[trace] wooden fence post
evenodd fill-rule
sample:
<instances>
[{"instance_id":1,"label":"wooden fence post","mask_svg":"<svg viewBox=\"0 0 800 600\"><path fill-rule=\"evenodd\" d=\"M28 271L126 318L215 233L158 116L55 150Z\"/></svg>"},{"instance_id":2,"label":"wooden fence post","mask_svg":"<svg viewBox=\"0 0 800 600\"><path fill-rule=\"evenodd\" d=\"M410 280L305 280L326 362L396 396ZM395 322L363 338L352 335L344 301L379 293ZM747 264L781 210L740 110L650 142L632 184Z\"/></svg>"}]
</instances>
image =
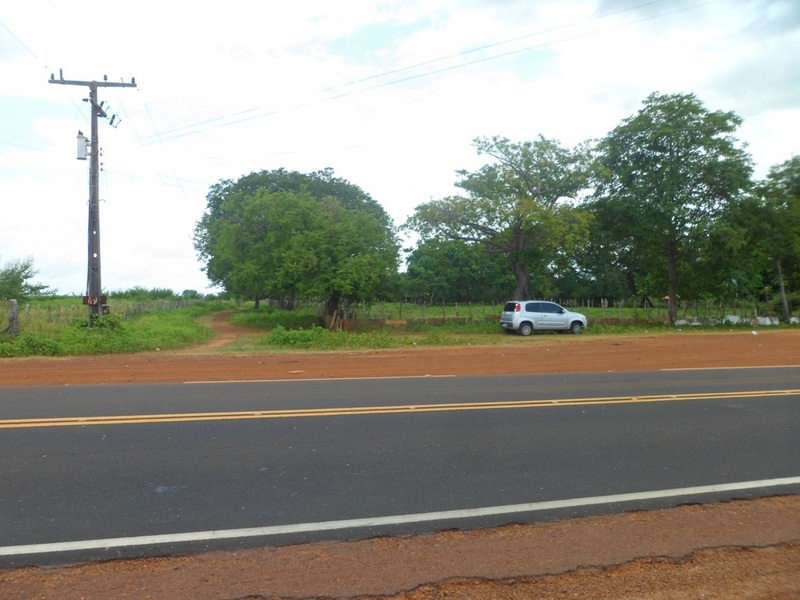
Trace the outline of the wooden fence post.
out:
<instances>
[{"instance_id":1,"label":"wooden fence post","mask_svg":"<svg viewBox=\"0 0 800 600\"><path fill-rule=\"evenodd\" d=\"M8 327L0 332L0 333L9 335L13 337L17 336L20 332L19 328L18 311L18 303L16 299L11 299L9 302L9 313L8 318L9 322Z\"/></svg>"}]
</instances>

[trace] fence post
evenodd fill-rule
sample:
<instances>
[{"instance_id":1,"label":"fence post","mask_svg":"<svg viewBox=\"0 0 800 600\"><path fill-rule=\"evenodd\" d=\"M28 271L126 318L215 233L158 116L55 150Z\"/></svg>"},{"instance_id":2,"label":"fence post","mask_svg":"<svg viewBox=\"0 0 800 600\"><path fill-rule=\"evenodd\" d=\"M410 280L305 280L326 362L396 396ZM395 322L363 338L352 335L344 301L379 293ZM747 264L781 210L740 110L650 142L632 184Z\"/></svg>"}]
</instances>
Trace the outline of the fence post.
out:
<instances>
[{"instance_id":1,"label":"fence post","mask_svg":"<svg viewBox=\"0 0 800 600\"><path fill-rule=\"evenodd\" d=\"M8 327L0 332L0 333L9 335L13 337L17 336L20 332L19 328L18 311L18 303L16 299L11 299L9 302Z\"/></svg>"}]
</instances>

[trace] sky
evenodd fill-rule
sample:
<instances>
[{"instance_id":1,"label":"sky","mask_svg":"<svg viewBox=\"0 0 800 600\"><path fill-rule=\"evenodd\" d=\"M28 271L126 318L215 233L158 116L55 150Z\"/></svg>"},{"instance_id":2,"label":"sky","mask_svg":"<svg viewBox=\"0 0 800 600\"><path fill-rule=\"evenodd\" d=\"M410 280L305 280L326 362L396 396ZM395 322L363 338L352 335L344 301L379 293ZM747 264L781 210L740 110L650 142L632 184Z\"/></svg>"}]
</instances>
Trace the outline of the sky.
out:
<instances>
[{"instance_id":1,"label":"sky","mask_svg":"<svg viewBox=\"0 0 800 600\"><path fill-rule=\"evenodd\" d=\"M369 193L400 226L421 203L456 193L457 169L476 170L485 164L473 145L474 139L501 136L518 143L543 135L570 146L603 136L640 109L650 93L694 93L709 110L733 111L744 120L737 135L753 157L756 178L798 153L800 126L800 4L797 0L367 0L228 1L224 3L169 1L28 0L0 5L0 266L30 257L38 273L34 280L66 295L86 293L89 160L77 160L77 131L90 135L89 86L50 84L50 74L72 81L136 82L136 88L99 87L98 96L115 126L102 118L99 125L102 288L112 292L136 287L213 292L193 247L194 227L204 212L209 188L222 180L235 180L254 171L282 169L307 173L326 168Z\"/></svg>"}]
</instances>

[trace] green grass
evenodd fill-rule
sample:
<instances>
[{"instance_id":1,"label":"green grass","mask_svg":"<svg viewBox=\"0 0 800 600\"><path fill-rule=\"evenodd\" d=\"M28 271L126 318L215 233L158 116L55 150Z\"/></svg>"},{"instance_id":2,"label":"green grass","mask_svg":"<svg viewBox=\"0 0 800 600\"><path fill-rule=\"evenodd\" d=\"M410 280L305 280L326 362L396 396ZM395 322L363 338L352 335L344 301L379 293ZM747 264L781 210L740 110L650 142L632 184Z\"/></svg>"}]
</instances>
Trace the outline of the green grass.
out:
<instances>
[{"instance_id":1,"label":"green grass","mask_svg":"<svg viewBox=\"0 0 800 600\"><path fill-rule=\"evenodd\" d=\"M347 331L330 331L316 324L304 328L272 324L282 320L281 311L270 311L269 315L253 315L253 309L235 314L231 321L260 329L267 329L267 334L243 339L227 349L242 352L284 351L289 350L322 351L383 349L422 346L513 345L524 341L520 336L503 334L497 318L502 308L498 306L496 316L488 309L485 316L470 321L462 316L456 317L453 309L445 319L440 314L406 320L394 319L378 319L378 315L361 310L362 319L349 322ZM600 308L574 308L589 316L590 325L583 336L670 334L689 332L696 333L721 330L752 330L750 324L732 325L671 327L664 322L665 311L660 309ZM533 337L555 336L555 333L540 333ZM393 307L386 304L387 316L397 316L390 312Z\"/></svg>"},{"instance_id":2,"label":"green grass","mask_svg":"<svg viewBox=\"0 0 800 600\"><path fill-rule=\"evenodd\" d=\"M100 317L93 328L86 327L88 310L74 298L31 304L20 308L20 335L14 338L0 334L0 357L51 356L66 356L129 353L176 349L202 344L214 334L198 322L198 317L221 311L231 311L230 323L265 333L245 336L216 351L241 353L296 350L309 351L364 350L427 346L506 345L520 343L523 338L503 334L497 319L503 307L447 307L443 310L398 304L381 304L382 317L373 308L350 311L360 319L348 320L346 331L330 331L323 327L316 308L310 307L295 311L286 311L264 306L257 310L251 307L242 308L229 301L200 301L186 308L177 308L171 303L157 304L149 312L131 311L128 304L114 302L111 315ZM664 323L664 309L574 307L588 316L590 325L583 336L663 334L754 328L748 324L738 325L670 327ZM0 313L0 329L5 326L7 314Z\"/></svg>"},{"instance_id":3,"label":"green grass","mask_svg":"<svg viewBox=\"0 0 800 600\"><path fill-rule=\"evenodd\" d=\"M483 339L480 335L471 334L467 331L459 332L453 328L447 329L430 328L426 330L411 332L390 328L361 332L333 331L317 326L304 330L288 330L280 326L255 341L251 346L253 350L284 349L319 350L317 351L383 349L422 346L445 346L485 344L494 341L502 341L502 336L493 335L490 340Z\"/></svg>"},{"instance_id":4,"label":"green grass","mask_svg":"<svg viewBox=\"0 0 800 600\"><path fill-rule=\"evenodd\" d=\"M308 309L293 311L280 310L270 307L263 307L258 309L248 308L238 311L231 315L228 322L239 326L257 329L273 329L277 327L282 327L287 330L306 329L324 325L318 313Z\"/></svg>"},{"instance_id":5,"label":"green grass","mask_svg":"<svg viewBox=\"0 0 800 600\"><path fill-rule=\"evenodd\" d=\"M98 317L93 327L87 327L87 312L84 307L82 317L69 323L49 321L45 319L30 320L20 317L20 335L13 337L0 334L0 357L51 356L67 356L130 353L174 349L199 344L211 338L212 332L198 323L196 318L204 314L230 308L230 304L218 302L201 303L192 307L148 313L133 319L123 319L115 313Z\"/></svg>"}]
</instances>

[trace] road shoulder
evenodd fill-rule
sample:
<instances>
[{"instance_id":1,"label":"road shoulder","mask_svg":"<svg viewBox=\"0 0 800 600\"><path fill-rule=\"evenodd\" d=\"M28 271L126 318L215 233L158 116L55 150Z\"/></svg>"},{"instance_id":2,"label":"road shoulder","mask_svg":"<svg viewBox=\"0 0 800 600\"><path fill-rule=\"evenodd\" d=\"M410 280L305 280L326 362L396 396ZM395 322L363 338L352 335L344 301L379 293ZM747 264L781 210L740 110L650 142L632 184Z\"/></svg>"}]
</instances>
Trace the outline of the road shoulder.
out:
<instances>
[{"instance_id":1,"label":"road shoulder","mask_svg":"<svg viewBox=\"0 0 800 600\"><path fill-rule=\"evenodd\" d=\"M399 538L387 537L351 542L331 542L185 556L129 560L55 568L28 568L0 571L0 597L116 598L121 599L191 597L197 599L226 598L400 598L408 600L443 598L564 598L567 589L584 598L620 598L636 592L636 598L664 598L797 597L800 592L800 496L777 496L769 498L571 519L535 525L514 525L478 531L451 531Z\"/></svg>"}]
</instances>

